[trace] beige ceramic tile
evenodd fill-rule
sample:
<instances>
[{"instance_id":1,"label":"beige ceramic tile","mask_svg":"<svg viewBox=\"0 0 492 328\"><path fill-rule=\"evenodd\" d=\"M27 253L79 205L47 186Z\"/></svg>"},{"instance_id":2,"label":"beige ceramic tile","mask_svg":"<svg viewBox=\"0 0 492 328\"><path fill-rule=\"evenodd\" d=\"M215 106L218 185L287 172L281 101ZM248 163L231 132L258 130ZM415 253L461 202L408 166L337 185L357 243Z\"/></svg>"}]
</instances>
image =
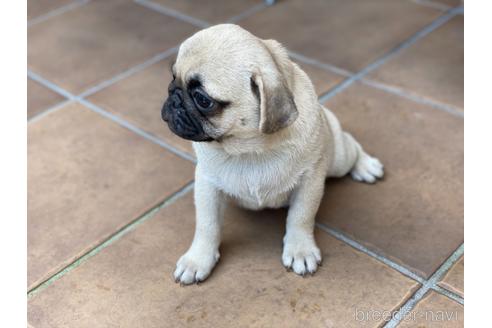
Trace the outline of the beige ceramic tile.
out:
<instances>
[{"instance_id":1,"label":"beige ceramic tile","mask_svg":"<svg viewBox=\"0 0 492 328\"><path fill-rule=\"evenodd\" d=\"M230 0L226 1L212 0L152 0L152 2L157 3L171 9L196 18L212 24L223 23L233 17L245 12L253 7L262 3L262 0Z\"/></svg>"},{"instance_id":2,"label":"beige ceramic tile","mask_svg":"<svg viewBox=\"0 0 492 328\"><path fill-rule=\"evenodd\" d=\"M377 0L373 1L357 0L337 0L333 1L315 0L309 1L281 1L265 10L240 21L240 25L263 38L273 38L285 44L289 49L324 62L352 71L359 70L385 53L421 29L443 12L405 0Z\"/></svg>"},{"instance_id":3,"label":"beige ceramic tile","mask_svg":"<svg viewBox=\"0 0 492 328\"><path fill-rule=\"evenodd\" d=\"M464 257L462 257L451 269L442 280L439 284L440 286L445 288L456 293L464 298Z\"/></svg>"},{"instance_id":4,"label":"beige ceramic tile","mask_svg":"<svg viewBox=\"0 0 492 328\"><path fill-rule=\"evenodd\" d=\"M464 327L464 307L458 303L451 300L444 296L432 291L423 299L416 306L401 323L398 327L438 328L442 327L449 328L459 328Z\"/></svg>"},{"instance_id":5,"label":"beige ceramic tile","mask_svg":"<svg viewBox=\"0 0 492 328\"><path fill-rule=\"evenodd\" d=\"M439 102L447 104L463 110L464 102L464 21L463 16L457 16L450 21L383 65L377 70L369 75L370 78L408 90Z\"/></svg>"},{"instance_id":6,"label":"beige ceramic tile","mask_svg":"<svg viewBox=\"0 0 492 328\"><path fill-rule=\"evenodd\" d=\"M459 6L464 4L464 1L462 0L432 0L435 2L440 3L453 7Z\"/></svg>"},{"instance_id":7,"label":"beige ceramic tile","mask_svg":"<svg viewBox=\"0 0 492 328\"><path fill-rule=\"evenodd\" d=\"M28 119L59 103L66 99L64 97L54 92L35 81L29 78L27 80L27 117Z\"/></svg>"},{"instance_id":8,"label":"beige ceramic tile","mask_svg":"<svg viewBox=\"0 0 492 328\"><path fill-rule=\"evenodd\" d=\"M191 146L191 142L183 139L172 133L161 117L161 109L166 98L168 85L172 79L172 76L169 68L173 59L167 59L151 66L127 78L116 83L89 97L90 101L107 110L129 121L133 124L149 132L175 147L188 153L193 154L193 150Z\"/></svg>"},{"instance_id":9,"label":"beige ceramic tile","mask_svg":"<svg viewBox=\"0 0 492 328\"><path fill-rule=\"evenodd\" d=\"M209 279L199 285L180 287L172 278L175 262L188 247L193 235L194 223L194 211L191 193L161 211L153 218L56 282L29 300L29 322L38 328L67 326L74 327L160 327L164 326L181 327L279 327L370 327L376 325L374 321L367 322L355 320L355 310L379 309L390 310L397 308L416 287L416 283L377 261L320 231L315 234L324 255L324 264L313 277L302 278L284 269L280 261L285 211L248 212L234 208L227 211L220 262Z\"/></svg>"},{"instance_id":10,"label":"beige ceramic tile","mask_svg":"<svg viewBox=\"0 0 492 328\"><path fill-rule=\"evenodd\" d=\"M343 81L345 77L326 70L313 65L302 63L297 62L300 66L307 74L310 78L312 82L315 87L316 91L319 96L328 91Z\"/></svg>"},{"instance_id":11,"label":"beige ceramic tile","mask_svg":"<svg viewBox=\"0 0 492 328\"><path fill-rule=\"evenodd\" d=\"M27 0L27 19L30 20L54 10L69 4L74 3L74 1L70 0Z\"/></svg>"},{"instance_id":12,"label":"beige ceramic tile","mask_svg":"<svg viewBox=\"0 0 492 328\"><path fill-rule=\"evenodd\" d=\"M421 275L430 276L452 253L463 241L463 119L435 109L360 84L356 84L328 101L327 105L336 114L345 130L351 133L369 153L379 158L385 166L385 179L374 185L358 183L348 178L328 180L319 215L321 221L353 237L369 247L386 255Z\"/></svg>"},{"instance_id":13,"label":"beige ceramic tile","mask_svg":"<svg viewBox=\"0 0 492 328\"><path fill-rule=\"evenodd\" d=\"M123 71L144 61L161 52L178 45L184 39L197 29L189 24L151 10L130 1L110 0L104 1L93 1L81 7L34 26L28 30L28 68L73 93L78 93Z\"/></svg>"},{"instance_id":14,"label":"beige ceramic tile","mask_svg":"<svg viewBox=\"0 0 492 328\"><path fill-rule=\"evenodd\" d=\"M193 165L156 145L79 105L69 105L29 125L28 131L28 285L32 287L45 279L132 220L136 218L193 179Z\"/></svg>"}]
</instances>

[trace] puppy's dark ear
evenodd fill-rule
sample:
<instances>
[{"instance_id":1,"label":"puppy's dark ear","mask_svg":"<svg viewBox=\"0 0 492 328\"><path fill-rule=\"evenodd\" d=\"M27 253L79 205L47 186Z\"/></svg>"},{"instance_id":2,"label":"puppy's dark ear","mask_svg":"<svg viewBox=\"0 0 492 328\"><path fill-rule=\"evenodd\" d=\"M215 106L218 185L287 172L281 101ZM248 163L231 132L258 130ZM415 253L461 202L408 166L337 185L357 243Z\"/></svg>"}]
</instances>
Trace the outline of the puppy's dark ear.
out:
<instances>
[{"instance_id":1,"label":"puppy's dark ear","mask_svg":"<svg viewBox=\"0 0 492 328\"><path fill-rule=\"evenodd\" d=\"M252 86L253 90L259 98L260 102L260 119L259 128L262 133L271 134L292 124L298 116L298 113L291 90L288 88L287 79L290 79L291 75L292 66L285 50L279 43L273 40L261 40L271 55L275 65L274 71L259 67L253 74L251 78Z\"/></svg>"}]
</instances>

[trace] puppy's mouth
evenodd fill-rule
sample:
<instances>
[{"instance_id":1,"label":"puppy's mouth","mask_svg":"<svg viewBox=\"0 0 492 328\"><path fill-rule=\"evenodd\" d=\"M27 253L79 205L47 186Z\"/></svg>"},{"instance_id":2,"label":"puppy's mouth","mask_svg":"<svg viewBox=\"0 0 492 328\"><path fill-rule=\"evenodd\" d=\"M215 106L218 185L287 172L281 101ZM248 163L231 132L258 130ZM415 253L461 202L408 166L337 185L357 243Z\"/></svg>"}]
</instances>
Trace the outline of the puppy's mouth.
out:
<instances>
[{"instance_id":1,"label":"puppy's mouth","mask_svg":"<svg viewBox=\"0 0 492 328\"><path fill-rule=\"evenodd\" d=\"M211 137L204 131L199 119L182 107L178 108L170 108L167 100L162 109L161 114L163 120L167 122L168 126L173 133L180 137L184 139L199 142L206 141L208 142L216 140Z\"/></svg>"}]
</instances>

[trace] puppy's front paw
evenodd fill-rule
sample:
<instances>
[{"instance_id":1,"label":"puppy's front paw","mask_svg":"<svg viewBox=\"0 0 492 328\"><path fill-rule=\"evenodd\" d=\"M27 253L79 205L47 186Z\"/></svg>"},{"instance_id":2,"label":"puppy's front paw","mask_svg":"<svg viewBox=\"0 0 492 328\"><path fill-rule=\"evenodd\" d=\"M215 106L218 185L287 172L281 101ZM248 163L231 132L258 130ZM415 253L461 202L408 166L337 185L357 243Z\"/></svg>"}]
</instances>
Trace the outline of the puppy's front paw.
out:
<instances>
[{"instance_id":1,"label":"puppy's front paw","mask_svg":"<svg viewBox=\"0 0 492 328\"><path fill-rule=\"evenodd\" d=\"M374 183L378 178L382 178L384 174L384 168L381 162L376 158L370 156L365 153L363 153L350 173L353 179L357 181L369 183Z\"/></svg>"},{"instance_id":2,"label":"puppy's front paw","mask_svg":"<svg viewBox=\"0 0 492 328\"><path fill-rule=\"evenodd\" d=\"M284 247L282 257L283 264L287 269L291 269L296 273L303 276L308 273L313 274L317 269L318 265L320 265L322 260L321 253L314 240L314 236L306 234L299 234L295 235L286 235L284 238Z\"/></svg>"},{"instance_id":3,"label":"puppy's front paw","mask_svg":"<svg viewBox=\"0 0 492 328\"><path fill-rule=\"evenodd\" d=\"M174 274L175 281L185 285L196 283L198 283L206 279L210 274L215 265L219 259L221 254L217 251L190 249L178 260Z\"/></svg>"}]
</instances>

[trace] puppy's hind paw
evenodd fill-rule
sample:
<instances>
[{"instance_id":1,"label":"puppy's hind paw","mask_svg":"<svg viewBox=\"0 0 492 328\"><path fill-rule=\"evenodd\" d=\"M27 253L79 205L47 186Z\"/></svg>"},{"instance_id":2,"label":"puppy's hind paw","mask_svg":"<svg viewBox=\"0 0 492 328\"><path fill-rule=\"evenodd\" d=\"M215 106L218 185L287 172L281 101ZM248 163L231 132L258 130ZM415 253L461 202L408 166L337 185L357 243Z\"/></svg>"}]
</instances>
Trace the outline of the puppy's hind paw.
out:
<instances>
[{"instance_id":1,"label":"puppy's hind paw","mask_svg":"<svg viewBox=\"0 0 492 328\"><path fill-rule=\"evenodd\" d=\"M363 153L358 160L354 167L350 173L353 179L357 181L368 183L375 183L377 179L381 179L384 174L384 168L382 163L378 159Z\"/></svg>"}]
</instances>

